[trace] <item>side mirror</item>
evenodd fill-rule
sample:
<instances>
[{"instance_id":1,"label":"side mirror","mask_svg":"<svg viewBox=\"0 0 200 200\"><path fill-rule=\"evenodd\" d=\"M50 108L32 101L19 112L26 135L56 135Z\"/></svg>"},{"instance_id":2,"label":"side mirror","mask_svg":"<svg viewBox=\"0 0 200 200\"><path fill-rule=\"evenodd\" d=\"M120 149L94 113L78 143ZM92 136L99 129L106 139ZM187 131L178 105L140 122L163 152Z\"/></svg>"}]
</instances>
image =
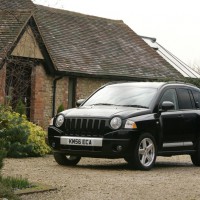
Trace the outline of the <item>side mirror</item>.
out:
<instances>
[{"instance_id":1,"label":"side mirror","mask_svg":"<svg viewBox=\"0 0 200 200\"><path fill-rule=\"evenodd\" d=\"M78 107L86 100L84 99L79 99L81 100L77 100L76 105Z\"/></svg>"},{"instance_id":2,"label":"side mirror","mask_svg":"<svg viewBox=\"0 0 200 200\"><path fill-rule=\"evenodd\" d=\"M175 106L173 102L169 101L164 101L161 106L162 111L173 110L175 109Z\"/></svg>"}]
</instances>

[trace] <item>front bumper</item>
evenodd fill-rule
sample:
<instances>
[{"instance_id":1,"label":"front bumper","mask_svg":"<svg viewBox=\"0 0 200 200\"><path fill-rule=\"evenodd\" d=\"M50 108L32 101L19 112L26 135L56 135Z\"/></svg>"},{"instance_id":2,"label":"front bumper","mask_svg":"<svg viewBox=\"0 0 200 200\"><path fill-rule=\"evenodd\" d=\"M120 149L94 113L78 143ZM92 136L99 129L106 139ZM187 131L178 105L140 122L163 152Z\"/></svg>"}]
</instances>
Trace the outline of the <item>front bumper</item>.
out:
<instances>
[{"instance_id":1,"label":"front bumper","mask_svg":"<svg viewBox=\"0 0 200 200\"><path fill-rule=\"evenodd\" d=\"M53 149L53 151L67 154L72 155L77 155L83 157L91 157L112 158L121 158L125 157L129 155L132 142L132 141L136 135L135 132L131 131L124 130L120 130L109 133L108 133L102 137L102 145L100 146L90 146L74 145L64 144L60 141L66 136L60 130L54 127L49 127L48 132L48 142L49 146ZM74 138L76 138L75 135Z\"/></svg>"}]
</instances>

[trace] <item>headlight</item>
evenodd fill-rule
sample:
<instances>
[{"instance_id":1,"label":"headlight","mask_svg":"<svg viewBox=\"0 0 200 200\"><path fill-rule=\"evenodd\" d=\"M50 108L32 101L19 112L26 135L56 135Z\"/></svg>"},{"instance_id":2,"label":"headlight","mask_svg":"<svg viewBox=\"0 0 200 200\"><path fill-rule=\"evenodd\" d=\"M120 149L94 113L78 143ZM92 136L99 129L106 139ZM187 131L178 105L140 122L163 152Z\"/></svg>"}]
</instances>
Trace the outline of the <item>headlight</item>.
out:
<instances>
[{"instance_id":1,"label":"headlight","mask_svg":"<svg viewBox=\"0 0 200 200\"><path fill-rule=\"evenodd\" d=\"M128 118L125 124L125 128L130 129L137 129L137 126L135 122L129 119Z\"/></svg>"},{"instance_id":2,"label":"headlight","mask_svg":"<svg viewBox=\"0 0 200 200\"><path fill-rule=\"evenodd\" d=\"M121 118L117 117L115 117L110 121L110 125L113 129L117 129L120 128L120 127L122 123L122 122Z\"/></svg>"},{"instance_id":3,"label":"headlight","mask_svg":"<svg viewBox=\"0 0 200 200\"><path fill-rule=\"evenodd\" d=\"M56 119L55 126L56 124L56 128L57 127L63 126L62 125L64 121L64 116L63 115L59 115Z\"/></svg>"}]
</instances>

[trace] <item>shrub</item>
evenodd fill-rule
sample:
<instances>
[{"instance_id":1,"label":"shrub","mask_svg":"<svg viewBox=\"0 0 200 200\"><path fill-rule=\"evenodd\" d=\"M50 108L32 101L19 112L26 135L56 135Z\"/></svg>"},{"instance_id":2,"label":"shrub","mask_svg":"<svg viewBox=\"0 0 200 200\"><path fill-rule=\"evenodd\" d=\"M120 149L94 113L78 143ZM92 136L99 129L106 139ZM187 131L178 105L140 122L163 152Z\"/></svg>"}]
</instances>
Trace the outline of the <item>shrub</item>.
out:
<instances>
[{"instance_id":1,"label":"shrub","mask_svg":"<svg viewBox=\"0 0 200 200\"><path fill-rule=\"evenodd\" d=\"M4 199L15 200L19 200L19 197L15 195L14 194L11 188L5 187L7 186L3 185L4 184L0 182L0 198Z\"/></svg>"},{"instance_id":2,"label":"shrub","mask_svg":"<svg viewBox=\"0 0 200 200\"><path fill-rule=\"evenodd\" d=\"M5 144L5 140L0 138L0 171L2 169L3 165L3 160L6 156L6 152L4 148ZM0 135L4 132L5 128L4 129L5 125L4 127L4 121L0 119Z\"/></svg>"},{"instance_id":3,"label":"shrub","mask_svg":"<svg viewBox=\"0 0 200 200\"><path fill-rule=\"evenodd\" d=\"M17 177L9 177L11 176L5 177L1 177L0 175L0 183L1 183L5 186L9 188L16 189L20 189L29 188L33 186L33 184L29 183L28 179L26 178L22 178L21 176Z\"/></svg>"},{"instance_id":4,"label":"shrub","mask_svg":"<svg viewBox=\"0 0 200 200\"><path fill-rule=\"evenodd\" d=\"M45 142L46 133L41 127L34 124L30 122L28 122L28 125L30 130L30 134L27 141L27 144L31 144L33 147L32 152L29 154L32 156L42 156L49 153L50 152L50 148Z\"/></svg>"},{"instance_id":5,"label":"shrub","mask_svg":"<svg viewBox=\"0 0 200 200\"><path fill-rule=\"evenodd\" d=\"M19 113L13 112L10 108L6 108L2 106L0 106L0 127L1 125L0 134L0 140L2 143L2 145L7 152L7 156L10 157L19 157L38 156L42 156L50 152L50 148L46 145L45 140L46 132L40 127L28 121L24 115L20 115Z\"/></svg>"},{"instance_id":6,"label":"shrub","mask_svg":"<svg viewBox=\"0 0 200 200\"><path fill-rule=\"evenodd\" d=\"M26 107L21 98L17 101L17 104L15 108L15 112L19 113L20 115L21 116L26 114Z\"/></svg>"},{"instance_id":7,"label":"shrub","mask_svg":"<svg viewBox=\"0 0 200 200\"><path fill-rule=\"evenodd\" d=\"M61 103L57 110L57 114L63 111L64 111L64 105L62 104Z\"/></svg>"},{"instance_id":8,"label":"shrub","mask_svg":"<svg viewBox=\"0 0 200 200\"><path fill-rule=\"evenodd\" d=\"M195 78L185 78L185 82L190 83L194 85L195 85L200 88L200 79L198 78L199 79Z\"/></svg>"},{"instance_id":9,"label":"shrub","mask_svg":"<svg viewBox=\"0 0 200 200\"><path fill-rule=\"evenodd\" d=\"M3 165L3 159L5 158L6 154L6 152L4 150L0 149L0 171L2 169Z\"/></svg>"},{"instance_id":10,"label":"shrub","mask_svg":"<svg viewBox=\"0 0 200 200\"><path fill-rule=\"evenodd\" d=\"M3 143L4 148L7 152L7 156L10 157L26 157L27 155L26 151L24 151L28 148L30 150L31 146L26 144L29 135L29 131L27 126L23 123L25 119L24 117L20 117L19 113L12 112L12 110L8 108L1 106L0 114L0 118L2 129L0 137L0 139Z\"/></svg>"}]
</instances>

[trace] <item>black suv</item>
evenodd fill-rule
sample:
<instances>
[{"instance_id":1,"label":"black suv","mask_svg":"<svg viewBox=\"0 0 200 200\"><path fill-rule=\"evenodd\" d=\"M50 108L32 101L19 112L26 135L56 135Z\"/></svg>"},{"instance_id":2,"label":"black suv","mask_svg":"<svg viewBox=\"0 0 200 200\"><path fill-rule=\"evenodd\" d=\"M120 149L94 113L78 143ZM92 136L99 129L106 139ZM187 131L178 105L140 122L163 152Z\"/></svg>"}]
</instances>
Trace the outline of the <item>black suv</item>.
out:
<instances>
[{"instance_id":1,"label":"black suv","mask_svg":"<svg viewBox=\"0 0 200 200\"><path fill-rule=\"evenodd\" d=\"M76 165L82 157L123 158L127 161L130 166L137 169L148 170L152 168L155 162L157 156L167 156L189 154L194 165L200 166L200 89L195 86L189 84L172 82L167 83L161 82L128 82L126 83L114 83L108 84L100 88L85 100L78 100L79 107L63 111L53 118L48 129L48 142L54 152L54 157L58 164L65 165Z\"/></svg>"}]
</instances>

